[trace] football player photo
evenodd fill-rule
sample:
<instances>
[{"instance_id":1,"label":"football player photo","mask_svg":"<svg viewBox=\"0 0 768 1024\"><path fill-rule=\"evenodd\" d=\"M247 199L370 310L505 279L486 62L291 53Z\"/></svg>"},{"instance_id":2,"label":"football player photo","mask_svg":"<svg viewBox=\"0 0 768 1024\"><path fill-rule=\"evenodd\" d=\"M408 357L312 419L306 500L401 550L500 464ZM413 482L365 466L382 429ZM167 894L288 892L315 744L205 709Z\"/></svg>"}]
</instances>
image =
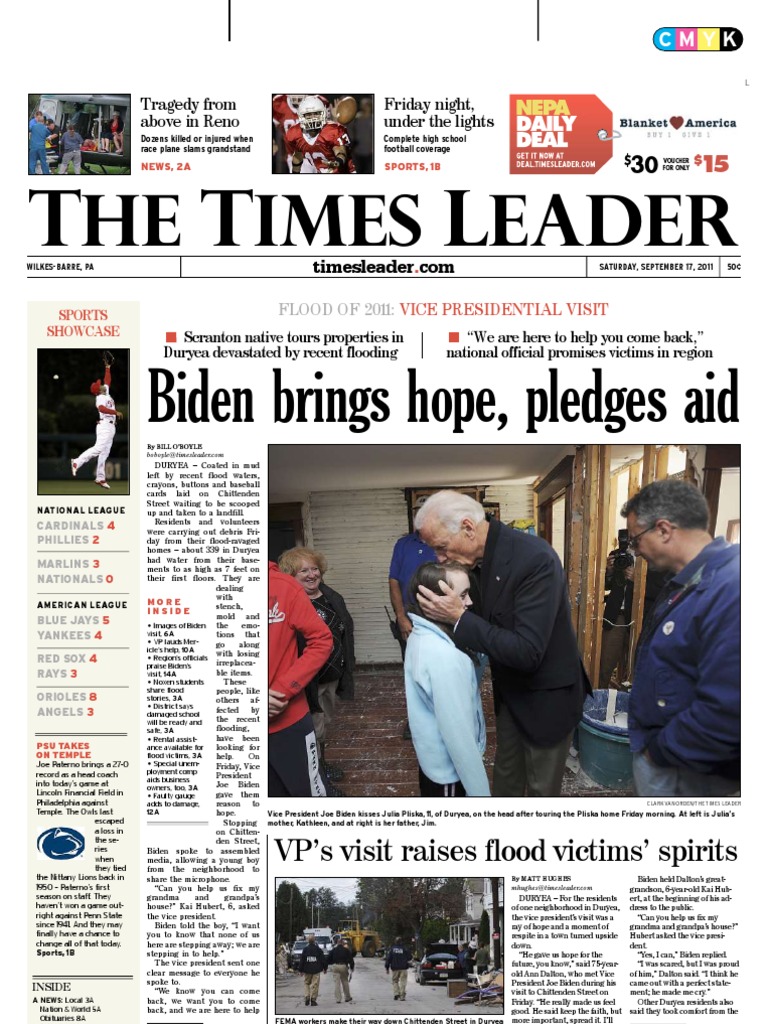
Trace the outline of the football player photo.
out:
<instances>
[{"instance_id":1,"label":"football player photo","mask_svg":"<svg viewBox=\"0 0 768 1024\"><path fill-rule=\"evenodd\" d=\"M319 93L281 93L272 95L272 173L309 174L373 174L373 99L371 95L353 94L329 99L327 94Z\"/></svg>"}]
</instances>

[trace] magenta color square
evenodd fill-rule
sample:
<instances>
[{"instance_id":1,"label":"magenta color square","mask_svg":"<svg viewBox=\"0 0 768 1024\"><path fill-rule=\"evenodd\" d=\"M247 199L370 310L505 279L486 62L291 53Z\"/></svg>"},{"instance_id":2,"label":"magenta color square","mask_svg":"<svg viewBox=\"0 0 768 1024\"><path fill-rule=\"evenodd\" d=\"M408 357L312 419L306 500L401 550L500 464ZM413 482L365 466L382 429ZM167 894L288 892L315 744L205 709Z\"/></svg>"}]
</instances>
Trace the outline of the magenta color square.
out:
<instances>
[{"instance_id":1,"label":"magenta color square","mask_svg":"<svg viewBox=\"0 0 768 1024\"><path fill-rule=\"evenodd\" d=\"M677 27L676 50L681 51L696 51L698 48L698 28L683 28Z\"/></svg>"}]
</instances>

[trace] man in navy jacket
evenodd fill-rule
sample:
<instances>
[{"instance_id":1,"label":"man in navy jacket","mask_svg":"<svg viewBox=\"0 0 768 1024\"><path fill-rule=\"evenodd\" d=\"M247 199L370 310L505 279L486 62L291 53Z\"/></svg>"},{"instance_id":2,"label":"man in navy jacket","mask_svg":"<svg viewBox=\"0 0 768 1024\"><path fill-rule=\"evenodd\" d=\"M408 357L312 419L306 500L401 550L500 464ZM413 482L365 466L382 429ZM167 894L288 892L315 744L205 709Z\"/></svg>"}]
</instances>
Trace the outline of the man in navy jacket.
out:
<instances>
[{"instance_id":1,"label":"man in navy jacket","mask_svg":"<svg viewBox=\"0 0 768 1024\"><path fill-rule=\"evenodd\" d=\"M317 1000L319 988L320 973L327 974L327 962L325 954L316 943L315 933L307 932L306 936L308 944L301 952L299 971L303 976L304 984L305 1005L317 1006Z\"/></svg>"},{"instance_id":2,"label":"man in navy jacket","mask_svg":"<svg viewBox=\"0 0 768 1024\"><path fill-rule=\"evenodd\" d=\"M493 781L493 796L558 796L573 732L580 719L586 694L590 691L573 632L564 570L556 553L544 540L486 519L482 505L458 491L441 491L427 499L414 520L422 538L434 549L438 562L456 561L471 568L480 567L481 614L466 610L452 591L439 596L421 588L418 600L431 618L453 625L456 645L488 654L493 676L497 734L497 749Z\"/></svg>"},{"instance_id":3,"label":"man in navy jacket","mask_svg":"<svg viewBox=\"0 0 768 1024\"><path fill-rule=\"evenodd\" d=\"M634 754L635 787L640 796L722 796L738 794L740 773L740 549L719 538L714 541L708 531L709 511L705 498L692 484L666 479L646 486L624 505L631 546L653 568L670 574L651 612L646 615L638 648L629 711L630 746Z\"/></svg>"},{"instance_id":4,"label":"man in navy jacket","mask_svg":"<svg viewBox=\"0 0 768 1024\"><path fill-rule=\"evenodd\" d=\"M392 980L394 1000L404 1001L406 997L406 991L408 976L408 969L411 963L412 955L410 948L404 943L401 937L397 936L393 944L390 948L385 959L385 969L387 974L392 973Z\"/></svg>"}]
</instances>

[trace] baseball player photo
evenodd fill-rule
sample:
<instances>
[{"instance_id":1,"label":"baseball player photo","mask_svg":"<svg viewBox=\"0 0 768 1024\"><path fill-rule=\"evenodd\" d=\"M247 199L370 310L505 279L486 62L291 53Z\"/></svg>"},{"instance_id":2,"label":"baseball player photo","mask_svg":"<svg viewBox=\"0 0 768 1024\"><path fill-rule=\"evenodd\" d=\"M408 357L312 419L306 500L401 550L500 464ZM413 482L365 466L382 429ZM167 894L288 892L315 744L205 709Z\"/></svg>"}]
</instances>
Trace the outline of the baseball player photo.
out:
<instances>
[{"instance_id":1,"label":"baseball player photo","mask_svg":"<svg viewBox=\"0 0 768 1024\"><path fill-rule=\"evenodd\" d=\"M38 355L38 493L94 493L98 488L124 494L129 493L128 462L128 433L123 428L128 409L129 351L61 350L40 349Z\"/></svg>"}]
</instances>

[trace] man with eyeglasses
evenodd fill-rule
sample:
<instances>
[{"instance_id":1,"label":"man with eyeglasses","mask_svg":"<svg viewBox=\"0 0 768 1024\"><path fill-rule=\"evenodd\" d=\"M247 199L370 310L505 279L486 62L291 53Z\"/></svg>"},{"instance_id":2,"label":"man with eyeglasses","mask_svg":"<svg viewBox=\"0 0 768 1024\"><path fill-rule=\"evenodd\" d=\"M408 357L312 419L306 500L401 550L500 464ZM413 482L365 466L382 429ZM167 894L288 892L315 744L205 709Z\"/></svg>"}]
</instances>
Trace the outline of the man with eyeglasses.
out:
<instances>
[{"instance_id":1,"label":"man with eyeglasses","mask_svg":"<svg viewBox=\"0 0 768 1024\"><path fill-rule=\"evenodd\" d=\"M652 610L646 616L638 648L629 709L630 745L634 755L634 776L637 795L713 797L735 795L739 792L740 764L740 551L722 538L713 539L708 529L709 511L705 497L692 485L675 479L649 483L622 507L629 533L629 546L654 569L670 574Z\"/></svg>"}]
</instances>

